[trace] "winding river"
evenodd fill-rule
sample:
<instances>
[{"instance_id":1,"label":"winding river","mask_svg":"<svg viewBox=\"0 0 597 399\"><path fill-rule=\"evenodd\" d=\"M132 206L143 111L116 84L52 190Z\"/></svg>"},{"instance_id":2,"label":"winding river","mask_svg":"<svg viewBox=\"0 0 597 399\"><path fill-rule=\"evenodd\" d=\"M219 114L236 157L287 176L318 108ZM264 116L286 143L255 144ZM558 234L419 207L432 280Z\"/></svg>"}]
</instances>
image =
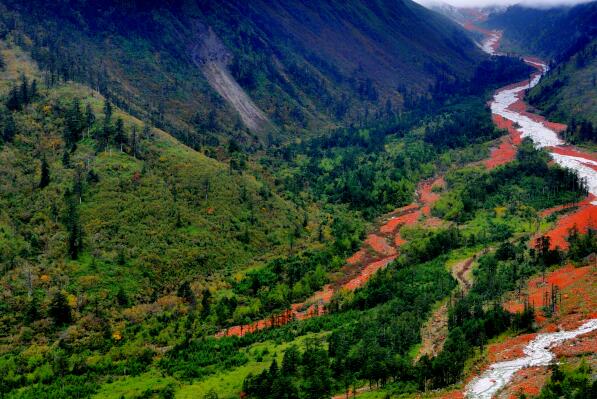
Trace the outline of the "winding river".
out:
<instances>
[{"instance_id":1,"label":"winding river","mask_svg":"<svg viewBox=\"0 0 597 399\"><path fill-rule=\"evenodd\" d=\"M567 340L574 338L580 335L585 334L597 329L597 319L591 319L575 330L539 334L523 350L525 356L512 360L492 364L482 375L471 381L466 390L466 397L482 399L490 399L501 389L507 385L516 372L526 367L545 366L549 365L553 361L554 355L549 349Z\"/></svg>"},{"instance_id":2,"label":"winding river","mask_svg":"<svg viewBox=\"0 0 597 399\"><path fill-rule=\"evenodd\" d=\"M491 104L491 110L494 117L498 116L514 123L514 128L521 138L528 137L532 139L536 147L547 149L555 162L564 167L575 170L587 183L588 190L593 196L597 196L597 161L594 156L582 152L566 144L559 138L558 133L564 127L549 123L541 116L528 113L521 104L523 96L526 90L536 85L548 70L547 64L537 59L525 58L525 62L538 70L530 79L507 87L497 91ZM538 334L523 350L524 356L513 360L495 363L489 366L487 370L468 384L466 388L466 396L470 398L490 399L510 382L516 372L526 367L541 366L547 366L553 361L554 356L550 349L567 340L597 329L597 319L590 319L575 330ZM491 35L481 48L494 55L499 35ZM597 200L595 200L588 206L597 206Z\"/></svg>"}]
</instances>

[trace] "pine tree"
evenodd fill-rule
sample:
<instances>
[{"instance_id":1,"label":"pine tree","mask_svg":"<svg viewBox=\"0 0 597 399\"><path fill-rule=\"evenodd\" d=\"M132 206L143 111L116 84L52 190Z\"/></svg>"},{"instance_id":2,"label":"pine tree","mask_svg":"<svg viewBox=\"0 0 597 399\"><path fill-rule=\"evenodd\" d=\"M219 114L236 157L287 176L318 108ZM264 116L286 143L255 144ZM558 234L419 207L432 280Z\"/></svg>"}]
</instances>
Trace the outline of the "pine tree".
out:
<instances>
[{"instance_id":1,"label":"pine tree","mask_svg":"<svg viewBox=\"0 0 597 399\"><path fill-rule=\"evenodd\" d=\"M35 100L38 94L37 81L38 80L34 79L30 87L30 94L29 92L30 99L31 101Z\"/></svg>"},{"instance_id":2,"label":"pine tree","mask_svg":"<svg viewBox=\"0 0 597 399\"><path fill-rule=\"evenodd\" d=\"M111 140L112 132L112 122L111 124L113 110L112 105L108 99L104 103L104 120L103 125L102 134L100 138L100 143L104 150L107 147Z\"/></svg>"},{"instance_id":3,"label":"pine tree","mask_svg":"<svg viewBox=\"0 0 597 399\"><path fill-rule=\"evenodd\" d=\"M9 110L14 111L20 110L21 108L21 101L17 87L13 85L10 90L6 102L6 106Z\"/></svg>"},{"instance_id":4,"label":"pine tree","mask_svg":"<svg viewBox=\"0 0 597 399\"><path fill-rule=\"evenodd\" d=\"M105 123L109 124L111 121L112 116L113 112L113 108L111 103L107 98L104 103L104 107L103 109L104 115L104 119Z\"/></svg>"},{"instance_id":5,"label":"pine tree","mask_svg":"<svg viewBox=\"0 0 597 399\"><path fill-rule=\"evenodd\" d=\"M73 197L70 193L67 193L67 205L66 224L68 236L68 252L71 259L77 259L82 247L82 228L81 228L79 215L76 203Z\"/></svg>"},{"instance_id":6,"label":"pine tree","mask_svg":"<svg viewBox=\"0 0 597 399\"><path fill-rule=\"evenodd\" d=\"M21 104L25 105L29 104L30 100L29 86L28 79L24 74L21 74L21 83L19 91L20 98Z\"/></svg>"},{"instance_id":7,"label":"pine tree","mask_svg":"<svg viewBox=\"0 0 597 399\"><path fill-rule=\"evenodd\" d=\"M196 304L196 298L194 293L192 290L190 285L188 281L185 281L179 288L177 291L177 296L184 299L191 305L194 307Z\"/></svg>"},{"instance_id":8,"label":"pine tree","mask_svg":"<svg viewBox=\"0 0 597 399\"><path fill-rule=\"evenodd\" d=\"M65 149L62 156L62 164L64 168L70 168L70 154L68 150L66 149Z\"/></svg>"},{"instance_id":9,"label":"pine tree","mask_svg":"<svg viewBox=\"0 0 597 399\"><path fill-rule=\"evenodd\" d=\"M39 188L42 189L49 185L50 179L50 172L48 163L45 156L44 156L41 161L41 175L39 184Z\"/></svg>"},{"instance_id":10,"label":"pine tree","mask_svg":"<svg viewBox=\"0 0 597 399\"><path fill-rule=\"evenodd\" d=\"M117 292L116 299L119 305L125 307L129 305L129 300L128 296L125 291L121 286Z\"/></svg>"},{"instance_id":11,"label":"pine tree","mask_svg":"<svg viewBox=\"0 0 597 399\"><path fill-rule=\"evenodd\" d=\"M209 315L210 311L210 304L211 294L209 290L208 289L204 289L202 294L202 298L201 302L202 306L202 317Z\"/></svg>"},{"instance_id":12,"label":"pine tree","mask_svg":"<svg viewBox=\"0 0 597 399\"><path fill-rule=\"evenodd\" d=\"M134 124L132 128L130 142L131 152L134 158L137 158L137 152L138 142L136 126Z\"/></svg>"},{"instance_id":13,"label":"pine tree","mask_svg":"<svg viewBox=\"0 0 597 399\"><path fill-rule=\"evenodd\" d=\"M72 314L65 295L59 290L53 297L49 306L49 315L53 318L55 325L61 325L72 322Z\"/></svg>"},{"instance_id":14,"label":"pine tree","mask_svg":"<svg viewBox=\"0 0 597 399\"><path fill-rule=\"evenodd\" d=\"M66 113L65 119L66 126L64 134L64 138L66 143L68 147L72 149L81 138L82 131L84 122L79 100L75 98L72 103L70 108Z\"/></svg>"},{"instance_id":15,"label":"pine tree","mask_svg":"<svg viewBox=\"0 0 597 399\"><path fill-rule=\"evenodd\" d=\"M87 130L87 134L89 134L89 131L94 123L95 123L96 117L90 104L91 103L87 103L86 105L85 114L85 127Z\"/></svg>"},{"instance_id":16,"label":"pine tree","mask_svg":"<svg viewBox=\"0 0 597 399\"><path fill-rule=\"evenodd\" d=\"M14 118L12 113L11 112L7 112L5 117L4 120L4 125L2 133L2 137L5 143L6 142L12 142L16 133L16 126Z\"/></svg>"},{"instance_id":17,"label":"pine tree","mask_svg":"<svg viewBox=\"0 0 597 399\"><path fill-rule=\"evenodd\" d=\"M40 305L39 301L35 295L33 295L30 302L27 305L25 313L25 317L27 321L27 322L31 323L39 319L40 318L40 314L39 309Z\"/></svg>"},{"instance_id":18,"label":"pine tree","mask_svg":"<svg viewBox=\"0 0 597 399\"><path fill-rule=\"evenodd\" d=\"M126 141L126 136L124 132L124 123L122 119L123 118L117 118L114 131L114 139L116 144L122 146Z\"/></svg>"},{"instance_id":19,"label":"pine tree","mask_svg":"<svg viewBox=\"0 0 597 399\"><path fill-rule=\"evenodd\" d=\"M148 124L144 124L142 135L143 138L146 139L150 139L152 135L151 128Z\"/></svg>"}]
</instances>

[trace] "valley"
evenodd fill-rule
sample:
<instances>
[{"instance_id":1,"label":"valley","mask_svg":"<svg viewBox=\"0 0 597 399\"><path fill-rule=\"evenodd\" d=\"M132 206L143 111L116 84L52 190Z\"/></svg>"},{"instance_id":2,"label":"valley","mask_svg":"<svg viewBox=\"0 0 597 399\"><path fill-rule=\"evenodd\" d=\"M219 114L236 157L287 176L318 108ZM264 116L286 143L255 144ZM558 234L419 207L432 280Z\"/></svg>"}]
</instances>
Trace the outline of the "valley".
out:
<instances>
[{"instance_id":1,"label":"valley","mask_svg":"<svg viewBox=\"0 0 597 399\"><path fill-rule=\"evenodd\" d=\"M80 2L69 0L50 8L45 0L0 0L0 399L110 398L117 399L341 399L588 398L596 388L597 352L597 162L594 120L595 1L572 6L460 8L434 0L382 0L349 2L265 1Z\"/></svg>"}]
</instances>

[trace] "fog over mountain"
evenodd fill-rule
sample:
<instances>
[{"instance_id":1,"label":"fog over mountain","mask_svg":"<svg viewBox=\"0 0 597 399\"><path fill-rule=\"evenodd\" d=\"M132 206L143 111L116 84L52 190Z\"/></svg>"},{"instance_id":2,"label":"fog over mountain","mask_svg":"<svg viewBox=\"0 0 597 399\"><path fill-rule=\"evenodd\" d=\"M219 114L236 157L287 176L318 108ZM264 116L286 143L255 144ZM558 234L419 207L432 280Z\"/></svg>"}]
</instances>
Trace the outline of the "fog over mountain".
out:
<instances>
[{"instance_id":1,"label":"fog over mountain","mask_svg":"<svg viewBox=\"0 0 597 399\"><path fill-rule=\"evenodd\" d=\"M436 0L414 0L423 5L431 5L445 3L455 6L460 7L494 6L506 6L516 4L522 4L531 7L538 7L542 8L549 7L567 5L574 5L583 3L587 3L595 0L523 0L519 1L513 0L448 0L444 1Z\"/></svg>"}]
</instances>

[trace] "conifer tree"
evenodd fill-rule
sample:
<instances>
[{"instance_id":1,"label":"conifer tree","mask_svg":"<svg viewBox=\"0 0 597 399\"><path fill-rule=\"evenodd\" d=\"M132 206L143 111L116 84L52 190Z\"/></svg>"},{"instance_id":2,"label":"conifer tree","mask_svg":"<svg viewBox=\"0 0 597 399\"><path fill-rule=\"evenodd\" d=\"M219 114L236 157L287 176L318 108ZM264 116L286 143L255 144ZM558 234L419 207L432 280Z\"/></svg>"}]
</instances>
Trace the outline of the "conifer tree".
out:
<instances>
[{"instance_id":1,"label":"conifer tree","mask_svg":"<svg viewBox=\"0 0 597 399\"><path fill-rule=\"evenodd\" d=\"M20 110L21 106L21 102L19 94L17 87L13 85L10 90L8 96L6 103L6 106L9 110L14 111Z\"/></svg>"},{"instance_id":2,"label":"conifer tree","mask_svg":"<svg viewBox=\"0 0 597 399\"><path fill-rule=\"evenodd\" d=\"M77 259L82 247L82 227L81 229L79 214L76 203L70 192L67 195L67 205L66 224L68 236L67 240L69 256L73 259Z\"/></svg>"},{"instance_id":3,"label":"conifer tree","mask_svg":"<svg viewBox=\"0 0 597 399\"><path fill-rule=\"evenodd\" d=\"M21 74L21 83L19 91L20 99L22 105L26 105L29 104L30 100L29 87L28 79L25 74Z\"/></svg>"},{"instance_id":4,"label":"conifer tree","mask_svg":"<svg viewBox=\"0 0 597 399\"><path fill-rule=\"evenodd\" d=\"M68 150L66 149L65 149L62 156L62 164L64 168L70 168L70 154Z\"/></svg>"},{"instance_id":5,"label":"conifer tree","mask_svg":"<svg viewBox=\"0 0 597 399\"><path fill-rule=\"evenodd\" d=\"M90 104L88 102L86 105L84 120L85 118L85 127L87 131L87 135L89 132L93 124L95 123L96 117Z\"/></svg>"},{"instance_id":6,"label":"conifer tree","mask_svg":"<svg viewBox=\"0 0 597 399\"><path fill-rule=\"evenodd\" d=\"M50 172L48 163L45 156L44 156L41 161L41 175L39 184L39 188L42 189L49 185L50 179Z\"/></svg>"},{"instance_id":7,"label":"conifer tree","mask_svg":"<svg viewBox=\"0 0 597 399\"><path fill-rule=\"evenodd\" d=\"M110 142L112 133L112 122L111 124L113 110L112 105L108 99L104 103L104 117L102 133L100 138L101 146L105 149Z\"/></svg>"},{"instance_id":8,"label":"conifer tree","mask_svg":"<svg viewBox=\"0 0 597 399\"><path fill-rule=\"evenodd\" d=\"M65 295L59 290L53 297L49 306L49 314L52 318L56 325L61 325L72 322L72 314Z\"/></svg>"},{"instance_id":9,"label":"conifer tree","mask_svg":"<svg viewBox=\"0 0 597 399\"><path fill-rule=\"evenodd\" d=\"M66 127L64 137L66 143L68 147L72 149L81 138L82 131L84 122L79 100L75 98L72 103L70 108L67 112L65 117Z\"/></svg>"},{"instance_id":10,"label":"conifer tree","mask_svg":"<svg viewBox=\"0 0 597 399\"><path fill-rule=\"evenodd\" d=\"M121 150L122 148L122 143L123 145L126 141L126 137L124 131L124 124L122 118L117 118L115 125L114 134L114 140L117 145L121 146Z\"/></svg>"},{"instance_id":11,"label":"conifer tree","mask_svg":"<svg viewBox=\"0 0 597 399\"><path fill-rule=\"evenodd\" d=\"M29 96L31 101L35 100L38 94L37 81L38 80L34 79L31 84L29 92Z\"/></svg>"},{"instance_id":12,"label":"conifer tree","mask_svg":"<svg viewBox=\"0 0 597 399\"><path fill-rule=\"evenodd\" d=\"M138 140L136 127L134 124L132 127L130 142L131 152L134 158L137 158L137 154Z\"/></svg>"},{"instance_id":13,"label":"conifer tree","mask_svg":"<svg viewBox=\"0 0 597 399\"><path fill-rule=\"evenodd\" d=\"M16 133L16 126L13 115L11 112L7 112L4 118L4 124L2 133L2 137L5 143L6 142L12 142Z\"/></svg>"}]
</instances>

